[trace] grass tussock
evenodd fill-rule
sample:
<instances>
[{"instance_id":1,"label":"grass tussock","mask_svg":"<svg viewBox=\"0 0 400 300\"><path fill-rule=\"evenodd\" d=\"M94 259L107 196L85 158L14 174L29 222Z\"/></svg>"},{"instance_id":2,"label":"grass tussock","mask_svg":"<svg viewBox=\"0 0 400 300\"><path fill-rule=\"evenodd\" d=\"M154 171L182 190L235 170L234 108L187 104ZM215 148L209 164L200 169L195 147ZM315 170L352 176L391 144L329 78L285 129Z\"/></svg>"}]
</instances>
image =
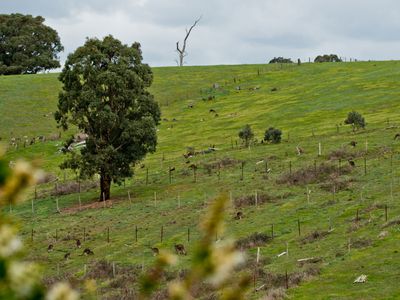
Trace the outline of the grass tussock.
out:
<instances>
[{"instance_id":1,"label":"grass tussock","mask_svg":"<svg viewBox=\"0 0 400 300\"><path fill-rule=\"evenodd\" d=\"M202 165L207 174L211 174L213 170L218 170L218 168L222 168L220 169L232 167L240 163L240 161L232 158L226 157L225 157L218 160L207 163L203 163Z\"/></svg>"},{"instance_id":2,"label":"grass tussock","mask_svg":"<svg viewBox=\"0 0 400 300\"><path fill-rule=\"evenodd\" d=\"M302 238L301 237L301 242L304 244L312 243L316 241L322 240L324 238L329 235L329 231L322 231L316 230L314 231L308 235Z\"/></svg>"},{"instance_id":3,"label":"grass tussock","mask_svg":"<svg viewBox=\"0 0 400 300\"><path fill-rule=\"evenodd\" d=\"M266 243L272 239L271 237L266 234L262 233L253 233L253 234L247 237L237 240L235 244L236 248L239 249L243 250L261 246L265 245Z\"/></svg>"},{"instance_id":4,"label":"grass tussock","mask_svg":"<svg viewBox=\"0 0 400 300\"><path fill-rule=\"evenodd\" d=\"M93 181L81 182L79 188L79 183L75 181L67 181L69 182L58 183L57 185L50 193L51 196L55 196L66 195L76 193L78 193L80 188L81 192L85 192L95 188L99 188L99 184L97 181Z\"/></svg>"},{"instance_id":5,"label":"grass tussock","mask_svg":"<svg viewBox=\"0 0 400 300\"><path fill-rule=\"evenodd\" d=\"M268 290L275 289L286 288L286 284L290 288L297 287L300 283L308 281L320 274L320 268L315 265L309 265L303 269L299 270L292 273L288 273L286 282L286 273L275 273L266 271L262 268L256 269L257 274L260 282L264 283L262 290Z\"/></svg>"},{"instance_id":6,"label":"grass tussock","mask_svg":"<svg viewBox=\"0 0 400 300\"><path fill-rule=\"evenodd\" d=\"M397 217L385 223L382 227L383 228L391 227L393 226L400 225L400 217Z\"/></svg>"},{"instance_id":7,"label":"grass tussock","mask_svg":"<svg viewBox=\"0 0 400 300\"><path fill-rule=\"evenodd\" d=\"M303 185L315 183L323 183L332 181L332 178L337 178L343 175L349 174L352 169L350 166L342 166L339 171L338 166L328 163L323 163L317 166L310 166L303 168L297 170L291 173L287 173L282 176L277 181L278 184L299 185Z\"/></svg>"},{"instance_id":8,"label":"grass tussock","mask_svg":"<svg viewBox=\"0 0 400 300\"><path fill-rule=\"evenodd\" d=\"M235 207L236 208L240 208L248 206L252 206L256 205L256 203L255 192L254 194L242 196L234 199L233 203ZM266 203L272 203L274 202L279 198L265 193L260 193L258 194L257 195L257 205L260 205Z\"/></svg>"},{"instance_id":9,"label":"grass tussock","mask_svg":"<svg viewBox=\"0 0 400 300\"><path fill-rule=\"evenodd\" d=\"M352 248L359 249L365 248L371 246L372 244L372 240L367 238L359 238L351 242L351 244Z\"/></svg>"}]
</instances>

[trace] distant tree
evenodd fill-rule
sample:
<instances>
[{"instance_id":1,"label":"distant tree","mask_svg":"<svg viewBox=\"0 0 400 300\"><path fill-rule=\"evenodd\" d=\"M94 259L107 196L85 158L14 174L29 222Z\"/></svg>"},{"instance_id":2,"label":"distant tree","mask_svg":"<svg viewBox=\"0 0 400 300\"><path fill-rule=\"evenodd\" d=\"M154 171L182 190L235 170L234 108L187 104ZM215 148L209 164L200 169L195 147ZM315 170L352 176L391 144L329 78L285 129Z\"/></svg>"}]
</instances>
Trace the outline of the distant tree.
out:
<instances>
[{"instance_id":1,"label":"distant tree","mask_svg":"<svg viewBox=\"0 0 400 300\"><path fill-rule=\"evenodd\" d=\"M271 127L265 131L264 140L273 143L280 143L281 141L281 139L282 131L273 127Z\"/></svg>"},{"instance_id":2,"label":"distant tree","mask_svg":"<svg viewBox=\"0 0 400 300\"><path fill-rule=\"evenodd\" d=\"M73 125L88 135L86 142L86 147L80 149L80 153L72 152L70 158L63 163L62 168L79 169L81 177L89 177L95 174L100 174L100 200L110 199L110 186L112 181L119 185L125 177L132 176L132 165L140 161L149 152L155 152L157 142L156 127L160 120L160 109L154 98L147 90L153 80L152 70L148 65L142 63L142 55L139 43L135 43L130 46L125 45L111 36L107 36L103 40L89 39L73 53L69 55L59 78L63 85L63 89L59 95L58 110L55 114L56 121L64 130L68 129L68 125Z\"/></svg>"},{"instance_id":3,"label":"distant tree","mask_svg":"<svg viewBox=\"0 0 400 300\"><path fill-rule=\"evenodd\" d=\"M250 125L246 124L245 127L240 130L238 135L240 139L242 139L245 144L246 147L248 147L250 142L254 137L254 134L252 130Z\"/></svg>"},{"instance_id":4,"label":"distant tree","mask_svg":"<svg viewBox=\"0 0 400 300\"><path fill-rule=\"evenodd\" d=\"M269 64L280 63L293 63L291 59L289 58L277 57L275 57L269 61Z\"/></svg>"},{"instance_id":5,"label":"distant tree","mask_svg":"<svg viewBox=\"0 0 400 300\"><path fill-rule=\"evenodd\" d=\"M350 111L352 112L349 112L347 117L345 121L343 122L346 124L351 124L353 127L353 129L360 128L365 128L366 124L365 119L361 114L355 111Z\"/></svg>"},{"instance_id":6,"label":"distant tree","mask_svg":"<svg viewBox=\"0 0 400 300\"><path fill-rule=\"evenodd\" d=\"M331 55L324 54L326 55L320 55L315 58L314 62L318 63L327 62L342 62L342 60L337 56L339 55L333 54L329 54Z\"/></svg>"},{"instance_id":7,"label":"distant tree","mask_svg":"<svg viewBox=\"0 0 400 300\"><path fill-rule=\"evenodd\" d=\"M13 14L9 15L5 14L0 14L0 74L6 75L13 74L34 74L40 71L52 69L60 67L57 54L63 50L58 33L50 27L43 24L45 20L42 16L32 17L31 15Z\"/></svg>"},{"instance_id":8,"label":"distant tree","mask_svg":"<svg viewBox=\"0 0 400 300\"><path fill-rule=\"evenodd\" d=\"M188 29L186 29L186 33L185 38L184 38L182 47L179 46L179 41L176 42L176 50L178 53L179 62L178 60L177 62L178 66L183 66L184 64L184 57L188 56L187 55L186 49L187 43L187 41L193 29L198 23L201 19L201 17L196 20L195 21L193 25Z\"/></svg>"}]
</instances>

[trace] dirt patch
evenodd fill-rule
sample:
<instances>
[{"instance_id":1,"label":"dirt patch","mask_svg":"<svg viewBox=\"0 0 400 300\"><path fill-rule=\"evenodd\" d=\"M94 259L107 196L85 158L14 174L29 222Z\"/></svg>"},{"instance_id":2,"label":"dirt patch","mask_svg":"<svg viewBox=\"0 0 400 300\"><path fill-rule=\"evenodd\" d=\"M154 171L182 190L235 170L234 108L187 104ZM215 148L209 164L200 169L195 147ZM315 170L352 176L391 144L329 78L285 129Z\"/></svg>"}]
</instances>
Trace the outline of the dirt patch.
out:
<instances>
[{"instance_id":1,"label":"dirt patch","mask_svg":"<svg viewBox=\"0 0 400 300\"><path fill-rule=\"evenodd\" d=\"M123 198L112 198L114 199L106 200L105 203L103 201L93 200L95 202L87 203L89 204L76 205L66 208L62 209L60 213L65 213L67 214L74 213L85 210L94 209L108 208L112 208L114 204L123 201Z\"/></svg>"},{"instance_id":2,"label":"dirt patch","mask_svg":"<svg viewBox=\"0 0 400 300\"><path fill-rule=\"evenodd\" d=\"M235 244L236 248L242 250L262 246L272 239L272 238L267 235L268 234L260 233L253 233L253 234L247 237L237 240Z\"/></svg>"},{"instance_id":3,"label":"dirt patch","mask_svg":"<svg viewBox=\"0 0 400 300\"><path fill-rule=\"evenodd\" d=\"M332 178L338 178L342 175L349 174L353 169L349 166L343 166L339 169L336 165L325 163L323 163L317 166L309 166L295 171L291 173L287 173L282 176L277 181L278 184L301 185L309 184L314 183L323 183L332 180Z\"/></svg>"},{"instance_id":4,"label":"dirt patch","mask_svg":"<svg viewBox=\"0 0 400 300\"><path fill-rule=\"evenodd\" d=\"M304 245L305 244L311 243L316 241L321 240L327 236L328 234L329 236L329 231L320 231L316 230L310 234L302 238L301 237L301 241Z\"/></svg>"}]
</instances>

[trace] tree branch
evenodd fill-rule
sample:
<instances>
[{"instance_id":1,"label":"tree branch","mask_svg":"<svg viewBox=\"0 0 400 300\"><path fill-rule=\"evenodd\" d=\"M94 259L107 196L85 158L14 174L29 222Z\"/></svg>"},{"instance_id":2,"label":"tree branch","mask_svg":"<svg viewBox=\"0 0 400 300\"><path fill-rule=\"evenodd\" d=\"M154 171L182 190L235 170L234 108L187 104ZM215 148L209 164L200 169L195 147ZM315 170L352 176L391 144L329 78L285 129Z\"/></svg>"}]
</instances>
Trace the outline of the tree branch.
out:
<instances>
[{"instance_id":1,"label":"tree branch","mask_svg":"<svg viewBox=\"0 0 400 300\"><path fill-rule=\"evenodd\" d=\"M201 20L202 16L200 16L193 24L189 29L189 31L187 28L185 29L186 33L186 35L183 41L183 45L181 49L179 46L179 40L176 44L176 49L179 54L179 65L182 66L183 64L183 59L186 55L187 57L186 49L187 41L193 29L198 23Z\"/></svg>"}]
</instances>

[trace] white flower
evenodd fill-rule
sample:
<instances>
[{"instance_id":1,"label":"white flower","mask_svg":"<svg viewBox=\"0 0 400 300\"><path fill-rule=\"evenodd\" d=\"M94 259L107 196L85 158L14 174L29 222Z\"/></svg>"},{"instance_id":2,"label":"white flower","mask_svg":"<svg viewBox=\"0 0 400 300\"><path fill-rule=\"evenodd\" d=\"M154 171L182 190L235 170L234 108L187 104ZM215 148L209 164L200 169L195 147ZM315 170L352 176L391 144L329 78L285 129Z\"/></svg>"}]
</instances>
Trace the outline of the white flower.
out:
<instances>
[{"instance_id":1,"label":"white flower","mask_svg":"<svg viewBox=\"0 0 400 300\"><path fill-rule=\"evenodd\" d=\"M51 289L48 293L46 297L46 300L78 300L79 298L79 294L74 290L66 283L56 283Z\"/></svg>"},{"instance_id":2,"label":"white flower","mask_svg":"<svg viewBox=\"0 0 400 300\"><path fill-rule=\"evenodd\" d=\"M233 269L237 266L244 262L244 255L235 249L233 243L228 241L229 242L223 242L214 247L211 257L211 259L215 269L213 273L209 279L209 282L214 285L218 285L222 283L230 276Z\"/></svg>"},{"instance_id":3,"label":"white flower","mask_svg":"<svg viewBox=\"0 0 400 300\"><path fill-rule=\"evenodd\" d=\"M8 277L10 281L10 285L16 294L20 296L20 298L25 298L31 295L37 285L37 282L39 282L39 277L37 268L34 264L30 263L15 262L11 262L8 269Z\"/></svg>"},{"instance_id":4,"label":"white flower","mask_svg":"<svg viewBox=\"0 0 400 300\"><path fill-rule=\"evenodd\" d=\"M22 242L20 240L15 234L15 232L13 228L9 225L3 225L1 226L0 227L0 257L5 258L7 258L15 254L16 252L20 250L22 246Z\"/></svg>"}]
</instances>

